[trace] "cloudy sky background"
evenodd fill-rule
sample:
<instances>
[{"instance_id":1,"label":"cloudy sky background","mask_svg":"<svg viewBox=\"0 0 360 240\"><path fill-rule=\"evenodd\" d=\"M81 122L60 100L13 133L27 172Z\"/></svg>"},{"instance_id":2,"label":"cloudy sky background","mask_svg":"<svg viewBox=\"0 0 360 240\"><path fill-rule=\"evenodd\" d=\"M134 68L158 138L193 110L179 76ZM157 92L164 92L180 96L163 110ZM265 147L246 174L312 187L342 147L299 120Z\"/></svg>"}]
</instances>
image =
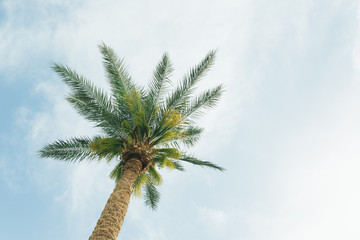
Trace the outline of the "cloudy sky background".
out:
<instances>
[{"instance_id":1,"label":"cloudy sky background","mask_svg":"<svg viewBox=\"0 0 360 240\"><path fill-rule=\"evenodd\" d=\"M95 130L74 111L64 99L68 89L50 69L51 62L67 64L102 87L108 89L97 46L100 40L113 47L120 56L125 58L131 75L139 83L146 84L163 52L168 51L175 67L173 81L178 80L211 49L219 49L215 65L200 85L199 91L221 83L226 86L226 91L218 107L208 112L198 123L207 129L198 146L190 150L200 158L217 163L228 170L223 173L186 165L187 172L163 172L164 184L160 187L161 197L158 210L154 212L145 206L141 199L132 199L119 239L137 240L141 239L180 240L184 239L277 240L360 239L360 174L360 10L358 1L347 0L299 1L273 0L177 1L51 0L1 0L0 5L0 94L1 109L0 142L0 239L73 240L88 238L114 186L108 175L112 167L104 163L72 164L36 157L36 151L45 144L60 138L83 135L95 135Z\"/></svg>"}]
</instances>

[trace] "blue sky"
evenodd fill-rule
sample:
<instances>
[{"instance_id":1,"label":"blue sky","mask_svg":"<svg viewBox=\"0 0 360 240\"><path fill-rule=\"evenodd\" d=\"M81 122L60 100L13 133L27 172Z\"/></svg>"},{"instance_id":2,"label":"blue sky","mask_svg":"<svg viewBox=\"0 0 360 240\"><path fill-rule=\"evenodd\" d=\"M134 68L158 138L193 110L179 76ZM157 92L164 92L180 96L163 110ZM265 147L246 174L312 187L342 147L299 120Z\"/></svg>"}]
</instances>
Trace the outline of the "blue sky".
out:
<instances>
[{"instance_id":1,"label":"blue sky","mask_svg":"<svg viewBox=\"0 0 360 240\"><path fill-rule=\"evenodd\" d=\"M108 90L97 46L100 40L113 47L120 56L124 57L134 80L143 85L148 81L157 62L165 50L169 53L175 68L173 80L179 79L211 49L219 49L218 57L214 67L200 85L199 90L224 83L226 91L218 107L208 112L198 123L207 130L199 144L190 150L200 158L214 162L226 168L224 173L188 166L185 173L163 171L164 183L160 188L161 196L159 208L155 213L147 208L140 199L132 199L119 239L184 239L275 240L360 239L360 209L359 173L360 167L360 8L358 1L346 0L311 1L260 0L190 1L102 1L34 0L30 1L4 0L0 2L0 98L1 102L0 147L0 238L9 240L22 239L52 239L71 240L88 238L114 186L108 176L112 166L99 162L88 164L70 164L36 157L36 151L45 144L60 138L83 135L94 135L96 130L79 116L64 99L68 89L50 69L50 62L67 64L86 76L99 86Z\"/></svg>"}]
</instances>

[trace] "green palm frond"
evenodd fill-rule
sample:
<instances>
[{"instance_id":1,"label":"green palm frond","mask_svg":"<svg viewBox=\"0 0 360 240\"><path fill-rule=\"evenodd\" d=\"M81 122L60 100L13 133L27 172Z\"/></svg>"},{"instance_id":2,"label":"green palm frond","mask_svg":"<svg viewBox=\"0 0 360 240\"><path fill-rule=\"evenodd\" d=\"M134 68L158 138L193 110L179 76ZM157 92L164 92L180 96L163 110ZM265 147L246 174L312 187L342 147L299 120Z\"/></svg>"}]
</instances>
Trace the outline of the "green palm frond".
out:
<instances>
[{"instance_id":1,"label":"green palm frond","mask_svg":"<svg viewBox=\"0 0 360 240\"><path fill-rule=\"evenodd\" d=\"M160 167L167 167L167 168L172 170L177 168L176 167L176 166L172 160L166 157L165 156L162 160Z\"/></svg>"},{"instance_id":2,"label":"green palm frond","mask_svg":"<svg viewBox=\"0 0 360 240\"><path fill-rule=\"evenodd\" d=\"M70 87L71 91L67 99L74 107L80 114L90 121L96 123L96 126L101 128L108 134L112 136L122 134L118 131L119 123L124 118L116 113L110 98L101 90L96 87L90 82L83 77L79 75L74 71L69 68L69 67L57 64L54 64L53 67L54 71L57 72L64 82Z\"/></svg>"},{"instance_id":3,"label":"green palm frond","mask_svg":"<svg viewBox=\"0 0 360 240\"><path fill-rule=\"evenodd\" d=\"M123 162L119 162L111 172L109 176L111 179L115 180L115 181L117 184L120 180L122 176L123 172Z\"/></svg>"},{"instance_id":4,"label":"green palm frond","mask_svg":"<svg viewBox=\"0 0 360 240\"><path fill-rule=\"evenodd\" d=\"M141 191L142 187L149 183L149 179L150 180L147 174L140 174L136 180L134 184L133 191L134 196L137 197L141 197Z\"/></svg>"},{"instance_id":5,"label":"green palm frond","mask_svg":"<svg viewBox=\"0 0 360 240\"><path fill-rule=\"evenodd\" d=\"M204 129L199 127L191 126L191 125L186 128L182 129L180 129L181 131L178 135L178 137L173 139L168 144L168 146L171 146L175 148L180 149L181 142L184 146L189 147L191 147L195 145L198 141L199 140Z\"/></svg>"},{"instance_id":6,"label":"green palm frond","mask_svg":"<svg viewBox=\"0 0 360 240\"><path fill-rule=\"evenodd\" d=\"M213 89L206 91L198 96L193 102L191 102L190 106L186 107L183 114L183 118L194 117L195 117L201 113L201 110L204 109L214 107L217 103L218 102L223 91L223 87L224 86L220 85Z\"/></svg>"},{"instance_id":7,"label":"green palm frond","mask_svg":"<svg viewBox=\"0 0 360 240\"><path fill-rule=\"evenodd\" d=\"M151 166L150 165L148 172L148 177L149 177L151 182L155 185L160 185L163 181L162 177L161 176L158 172L155 167Z\"/></svg>"},{"instance_id":8,"label":"green palm frond","mask_svg":"<svg viewBox=\"0 0 360 240\"><path fill-rule=\"evenodd\" d=\"M158 154L163 155L167 157L175 159L179 159L181 156L181 152L176 148L159 148L161 149L156 149L154 152L154 154Z\"/></svg>"},{"instance_id":9,"label":"green palm frond","mask_svg":"<svg viewBox=\"0 0 360 240\"><path fill-rule=\"evenodd\" d=\"M155 186L161 184L162 182L162 178L161 176L153 166L150 166L150 167L147 173L141 174L138 177L134 184L133 193L135 197L141 197L142 193L143 190L144 192L143 196L145 199L145 204L152 208L154 210L156 209L159 198L159 194Z\"/></svg>"},{"instance_id":10,"label":"green palm frond","mask_svg":"<svg viewBox=\"0 0 360 240\"><path fill-rule=\"evenodd\" d=\"M91 104L108 111L113 111L113 107L110 98L106 96L106 94L101 90L97 88L89 81L75 72L75 71L66 66L61 65L54 63L52 67L56 73L58 73L65 83L69 86L71 91L70 95L82 102L91 103Z\"/></svg>"},{"instance_id":11,"label":"green palm frond","mask_svg":"<svg viewBox=\"0 0 360 240\"><path fill-rule=\"evenodd\" d=\"M151 209L155 210L157 209L157 205L159 201L160 195L156 188L152 183L147 183L144 188L145 192L144 199L145 197L145 204L151 208Z\"/></svg>"},{"instance_id":12,"label":"green palm frond","mask_svg":"<svg viewBox=\"0 0 360 240\"><path fill-rule=\"evenodd\" d=\"M163 155L156 155L158 156L154 157L154 162L155 162L157 167L159 168L163 168L166 167L167 169L174 170L185 171L184 167L180 164L178 160L174 159L171 159Z\"/></svg>"},{"instance_id":13,"label":"green palm frond","mask_svg":"<svg viewBox=\"0 0 360 240\"><path fill-rule=\"evenodd\" d=\"M189 147L194 146L200 138L202 133L204 130L205 129L193 126L189 126L183 133L183 135L182 140L181 138L182 143Z\"/></svg>"},{"instance_id":14,"label":"green palm frond","mask_svg":"<svg viewBox=\"0 0 360 240\"><path fill-rule=\"evenodd\" d=\"M141 92L135 89L131 89L128 94L125 94L123 99L124 105L125 105L128 112L130 114L129 119L131 124L133 129L136 126L142 125L146 123L145 115L146 117L145 111L142 100Z\"/></svg>"},{"instance_id":15,"label":"green palm frond","mask_svg":"<svg viewBox=\"0 0 360 240\"><path fill-rule=\"evenodd\" d=\"M179 170L183 170L182 166L179 166L181 165L175 163L176 160L173 160L169 158L164 154L160 154L154 157L154 161L160 169L165 167L171 170L175 169Z\"/></svg>"},{"instance_id":16,"label":"green palm frond","mask_svg":"<svg viewBox=\"0 0 360 240\"><path fill-rule=\"evenodd\" d=\"M198 159L193 156L185 155L187 154L183 153L181 158L178 160L186 162L199 166L204 167L208 167L222 171L226 170L225 169L215 164L208 161L203 161Z\"/></svg>"},{"instance_id":17,"label":"green palm frond","mask_svg":"<svg viewBox=\"0 0 360 240\"><path fill-rule=\"evenodd\" d=\"M184 123L183 118L180 112L176 110L166 110L163 114L161 121L158 123L153 132L151 136L152 140L152 144L155 145L172 140L175 138L180 138L182 133L178 130L179 126L180 126Z\"/></svg>"},{"instance_id":18,"label":"green palm frond","mask_svg":"<svg viewBox=\"0 0 360 240\"><path fill-rule=\"evenodd\" d=\"M190 70L188 75L186 75L181 83L170 95L166 100L166 108L171 109L173 108L181 110L185 107L190 96L193 91L196 84L201 78L201 77L205 75L208 70L210 69L214 62L216 51L210 51L202 61L196 66Z\"/></svg>"},{"instance_id":19,"label":"green palm frond","mask_svg":"<svg viewBox=\"0 0 360 240\"><path fill-rule=\"evenodd\" d=\"M66 140L59 140L45 146L38 152L39 156L45 158L52 158L58 160L66 161L71 162L81 161L86 159L90 160L94 158L94 157L89 146L90 142L91 144L92 139L86 137L82 138L76 137L78 138L73 138Z\"/></svg>"},{"instance_id":20,"label":"green palm frond","mask_svg":"<svg viewBox=\"0 0 360 240\"><path fill-rule=\"evenodd\" d=\"M162 98L162 95L166 89L166 83L170 83L170 79L169 78L172 72L173 72L173 68L167 53L164 53L161 60L158 64L154 72L153 77L149 84L149 89L145 99L145 103L148 109L147 114L147 119L149 123L156 113L157 110L160 102Z\"/></svg>"},{"instance_id":21,"label":"green palm frond","mask_svg":"<svg viewBox=\"0 0 360 240\"><path fill-rule=\"evenodd\" d=\"M111 161L114 157L119 156L120 156L123 146L124 142L122 140L115 138L100 138L93 140L89 145L90 148L93 155L94 155L100 159L105 158L109 161Z\"/></svg>"},{"instance_id":22,"label":"green palm frond","mask_svg":"<svg viewBox=\"0 0 360 240\"><path fill-rule=\"evenodd\" d=\"M175 127L179 127L183 123L185 123L186 116L182 114L186 108L188 104L190 96L196 84L205 74L213 64L215 56L216 51L210 51L204 59L195 67L191 69L188 75L184 77L183 81L181 83L170 95L165 102L165 106L159 110L156 127L153 133L153 143L158 144L171 141L182 138L180 131L171 130ZM209 100L206 100L204 95L202 98L202 103L206 105ZM194 110L201 107L194 106Z\"/></svg>"},{"instance_id":23,"label":"green palm frond","mask_svg":"<svg viewBox=\"0 0 360 240\"><path fill-rule=\"evenodd\" d=\"M131 78L127 72L126 68L123 61L117 56L113 49L107 46L103 43L99 43L99 49L103 56L103 62L110 85L112 89L113 96L121 102L122 97L131 89L135 86L131 81Z\"/></svg>"},{"instance_id":24,"label":"green palm frond","mask_svg":"<svg viewBox=\"0 0 360 240\"><path fill-rule=\"evenodd\" d=\"M184 167L177 161L175 160L171 161L173 162L175 168L174 169L181 171L185 171Z\"/></svg>"}]
</instances>

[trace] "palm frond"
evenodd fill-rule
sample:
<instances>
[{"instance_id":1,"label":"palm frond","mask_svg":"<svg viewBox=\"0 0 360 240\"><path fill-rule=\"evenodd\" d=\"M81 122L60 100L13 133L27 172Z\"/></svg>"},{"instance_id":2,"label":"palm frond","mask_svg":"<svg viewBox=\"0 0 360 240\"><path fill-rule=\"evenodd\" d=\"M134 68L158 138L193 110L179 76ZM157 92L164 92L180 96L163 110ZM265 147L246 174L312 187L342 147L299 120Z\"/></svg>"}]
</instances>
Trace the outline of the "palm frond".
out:
<instances>
[{"instance_id":1,"label":"palm frond","mask_svg":"<svg viewBox=\"0 0 360 240\"><path fill-rule=\"evenodd\" d=\"M177 128L182 125L184 121L180 112L176 110L166 110L163 114L161 121L159 122L153 131L153 132L151 136L152 144L154 145L159 144L163 142L169 141L177 137L180 137L181 133Z\"/></svg>"},{"instance_id":2,"label":"palm frond","mask_svg":"<svg viewBox=\"0 0 360 240\"><path fill-rule=\"evenodd\" d=\"M145 194L144 196L145 200L145 204L150 207L151 207L152 210L156 210L157 209L157 205L159 201L160 195L156 188L152 183L149 183L145 185Z\"/></svg>"},{"instance_id":3,"label":"palm frond","mask_svg":"<svg viewBox=\"0 0 360 240\"><path fill-rule=\"evenodd\" d=\"M185 146L190 147L194 146L198 141L199 140L204 129L202 128L196 127L194 126L190 126L181 132L181 138L175 140L170 144L176 148L180 148L180 144L178 143L183 143Z\"/></svg>"},{"instance_id":4,"label":"palm frond","mask_svg":"<svg viewBox=\"0 0 360 240\"><path fill-rule=\"evenodd\" d=\"M194 89L196 84L206 73L210 68L214 62L216 51L210 51L202 61L196 66L189 71L188 75L185 76L183 80L177 88L170 94L166 100L166 108L169 109L175 108L176 109L182 110L186 105L190 95Z\"/></svg>"},{"instance_id":5,"label":"palm frond","mask_svg":"<svg viewBox=\"0 0 360 240\"><path fill-rule=\"evenodd\" d=\"M73 96L81 101L85 102L89 102L93 103L106 110L111 111L113 110L113 107L110 98L106 96L106 94L101 90L97 88L89 81L75 72L75 71L66 66L61 65L54 63L52 67L55 72L61 77L66 84L70 87L71 91L70 96Z\"/></svg>"},{"instance_id":6,"label":"palm frond","mask_svg":"<svg viewBox=\"0 0 360 240\"><path fill-rule=\"evenodd\" d=\"M121 178L123 173L123 162L120 161L111 172L109 176L111 179L115 180L116 183L118 183L118 180L119 182Z\"/></svg>"},{"instance_id":7,"label":"palm frond","mask_svg":"<svg viewBox=\"0 0 360 240\"><path fill-rule=\"evenodd\" d=\"M187 146L194 146L198 141L199 140L204 129L202 128L197 127L193 127L191 126L184 132L184 136L182 140L183 143Z\"/></svg>"},{"instance_id":8,"label":"palm frond","mask_svg":"<svg viewBox=\"0 0 360 240\"><path fill-rule=\"evenodd\" d=\"M172 161L175 167L174 169L181 171L185 171L184 167L177 161Z\"/></svg>"},{"instance_id":9,"label":"palm frond","mask_svg":"<svg viewBox=\"0 0 360 240\"><path fill-rule=\"evenodd\" d=\"M181 156L181 152L176 148L161 148L154 150L154 154L160 154L170 158L177 159L179 159Z\"/></svg>"},{"instance_id":10,"label":"palm frond","mask_svg":"<svg viewBox=\"0 0 360 240\"><path fill-rule=\"evenodd\" d=\"M154 168L156 167L150 166L148 172L147 172L151 182L155 185L160 185L163 181L163 180L161 176L157 170Z\"/></svg>"},{"instance_id":11,"label":"palm frond","mask_svg":"<svg viewBox=\"0 0 360 240\"><path fill-rule=\"evenodd\" d=\"M157 122L154 131L152 135L154 144L158 144L166 142L173 141L177 138L181 139L181 132L172 130L175 127L179 127L182 123L186 123L186 117L182 114L186 108L189 102L189 98L196 84L200 79L208 70L212 66L215 56L216 51L210 51L204 59L197 66L190 70L190 73L186 76L184 78L182 82L168 97L165 102L165 106L160 109L156 120ZM198 106L194 106L194 110ZM176 119L178 121L173 121ZM202 99L203 101L206 99ZM175 124L168 124L173 123Z\"/></svg>"},{"instance_id":12,"label":"palm frond","mask_svg":"<svg viewBox=\"0 0 360 240\"><path fill-rule=\"evenodd\" d=\"M110 161L115 157L120 155L124 144L122 140L115 138L98 138L94 140L89 144L92 154L96 156L100 159L105 158L109 161Z\"/></svg>"},{"instance_id":13,"label":"palm frond","mask_svg":"<svg viewBox=\"0 0 360 240\"><path fill-rule=\"evenodd\" d=\"M123 99L123 103L126 107L127 111L130 115L128 121L133 125L132 128L136 126L142 125L146 123L145 115L145 111L142 100L141 92L135 89L131 89L128 93L124 95Z\"/></svg>"},{"instance_id":14,"label":"palm frond","mask_svg":"<svg viewBox=\"0 0 360 240\"><path fill-rule=\"evenodd\" d=\"M163 168L165 167L172 170L174 169L181 170L181 166L180 166L174 162L176 161L169 158L164 154L160 154L158 155L157 155L153 158L155 163L156 163L159 168Z\"/></svg>"},{"instance_id":15,"label":"palm frond","mask_svg":"<svg viewBox=\"0 0 360 240\"><path fill-rule=\"evenodd\" d=\"M136 180L134 184L133 191L135 197L141 197L142 187L149 183L149 179L147 175L145 174L140 174Z\"/></svg>"},{"instance_id":16,"label":"palm frond","mask_svg":"<svg viewBox=\"0 0 360 240\"><path fill-rule=\"evenodd\" d=\"M156 113L158 105L162 98L162 95L166 89L166 83L170 83L170 79L169 78L172 72L173 72L173 68L167 53L164 53L161 60L156 67L155 71L154 71L152 80L150 81L148 93L145 98L145 103L148 109L147 114L147 119L150 124L152 118L153 118L155 113Z\"/></svg>"},{"instance_id":17,"label":"palm frond","mask_svg":"<svg viewBox=\"0 0 360 240\"><path fill-rule=\"evenodd\" d=\"M39 156L45 158L51 158L64 161L73 162L85 160L85 159L92 160L94 157L89 146L92 139L85 137L83 138L78 137L65 140L59 140L45 146L38 152Z\"/></svg>"},{"instance_id":18,"label":"palm frond","mask_svg":"<svg viewBox=\"0 0 360 240\"><path fill-rule=\"evenodd\" d=\"M201 110L205 108L209 108L214 107L219 100L221 95L223 91L223 87L224 86L220 85L213 89L206 91L198 96L193 102L191 102L190 106L186 107L183 114L183 118L185 119L189 117L195 117L201 113Z\"/></svg>"},{"instance_id":19,"label":"palm frond","mask_svg":"<svg viewBox=\"0 0 360 240\"><path fill-rule=\"evenodd\" d=\"M112 89L113 96L117 99L121 100L125 93L127 93L135 85L131 82L131 78L127 72L126 68L125 68L123 60L119 59L119 58L116 54L113 49L107 46L103 43L99 43L99 49L103 56L103 62L110 85Z\"/></svg>"},{"instance_id":20,"label":"palm frond","mask_svg":"<svg viewBox=\"0 0 360 240\"><path fill-rule=\"evenodd\" d=\"M156 170L153 166L150 166L148 172L144 174L140 174L134 184L133 193L135 197L141 197L142 191L146 192L143 195L145 199L145 204L155 210L160 196L155 186L156 185L160 185L162 182L162 178L161 176Z\"/></svg>"},{"instance_id":21,"label":"palm frond","mask_svg":"<svg viewBox=\"0 0 360 240\"><path fill-rule=\"evenodd\" d=\"M172 160L166 157L165 157L162 162L161 165L163 167L167 167L167 168L172 170L177 168L176 167L176 166Z\"/></svg>"},{"instance_id":22,"label":"palm frond","mask_svg":"<svg viewBox=\"0 0 360 240\"><path fill-rule=\"evenodd\" d=\"M203 161L198 159L193 156L189 156L184 153L183 153L181 158L178 160L186 162L199 166L204 167L208 167L222 171L226 170L225 169L215 164L208 161Z\"/></svg>"},{"instance_id":23,"label":"palm frond","mask_svg":"<svg viewBox=\"0 0 360 240\"><path fill-rule=\"evenodd\" d=\"M57 72L64 82L70 87L71 91L67 99L74 107L79 113L87 119L95 123L97 127L101 127L105 132L112 136L122 134L116 131L119 127L119 123L123 118L121 115L117 114L112 103L110 98L102 91L96 87L90 82L66 66L55 64L53 66L54 71Z\"/></svg>"}]
</instances>

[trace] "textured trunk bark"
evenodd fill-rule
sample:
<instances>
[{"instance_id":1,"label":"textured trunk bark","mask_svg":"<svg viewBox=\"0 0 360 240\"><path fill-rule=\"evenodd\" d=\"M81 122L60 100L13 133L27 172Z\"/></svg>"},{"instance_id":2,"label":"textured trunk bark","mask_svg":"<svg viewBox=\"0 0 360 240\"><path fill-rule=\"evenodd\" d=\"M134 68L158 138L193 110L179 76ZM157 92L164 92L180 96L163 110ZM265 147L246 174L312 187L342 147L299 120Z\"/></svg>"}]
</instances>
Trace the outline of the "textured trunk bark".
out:
<instances>
[{"instance_id":1,"label":"textured trunk bark","mask_svg":"<svg viewBox=\"0 0 360 240\"><path fill-rule=\"evenodd\" d=\"M118 236L126 214L133 188L134 183L140 173L142 169L142 164L137 158L133 158L128 160L125 164L123 168L123 174L120 180L116 185L105 206L94 230L89 240L116 240Z\"/></svg>"}]
</instances>

